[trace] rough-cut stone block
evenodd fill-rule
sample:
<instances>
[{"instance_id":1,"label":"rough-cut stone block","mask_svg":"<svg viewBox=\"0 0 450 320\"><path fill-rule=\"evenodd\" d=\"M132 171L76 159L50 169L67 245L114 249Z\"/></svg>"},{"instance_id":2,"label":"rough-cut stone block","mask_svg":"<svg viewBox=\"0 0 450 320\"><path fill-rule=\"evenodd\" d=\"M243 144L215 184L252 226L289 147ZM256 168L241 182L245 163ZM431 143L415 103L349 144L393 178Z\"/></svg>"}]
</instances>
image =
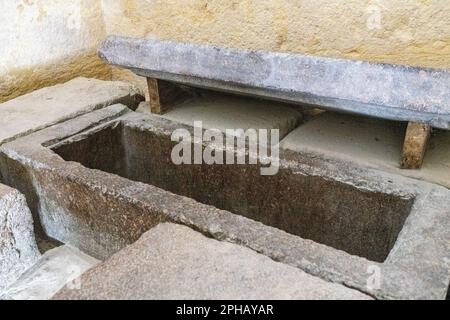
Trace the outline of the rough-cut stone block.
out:
<instances>
[{"instance_id":1,"label":"rough-cut stone block","mask_svg":"<svg viewBox=\"0 0 450 320\"><path fill-rule=\"evenodd\" d=\"M122 82L104 81L95 79L77 78L66 83L41 89L28 94L6 102L0 105L0 144L4 143L13 139L30 133L85 113L111 105L120 103L125 105L132 109L136 109L138 105L143 99L136 88L129 84Z\"/></svg>"},{"instance_id":2,"label":"rough-cut stone block","mask_svg":"<svg viewBox=\"0 0 450 320\"><path fill-rule=\"evenodd\" d=\"M35 223L35 232L40 236L45 235L57 240L67 240L65 239L59 239L56 234L52 234L52 230L42 228L43 217L38 215L39 208L46 209L42 207L42 202L37 200L35 191L31 191L37 186L33 181L32 177L23 171L15 171L8 165L0 165L0 178L7 184L14 187L26 196L28 205L32 212ZM76 118L79 122L85 120L87 125L92 125L92 121L97 124L103 123L130 112L132 111L125 106L120 104L117 104L100 109ZM61 225L61 221L62 217L60 212L55 209L50 207L48 209L50 214L54 215L54 221L57 225ZM74 194L71 192L64 193L64 197L68 199L74 199ZM55 131L53 131L51 141L55 138L58 140L57 136L62 137L58 135L58 129L56 129L56 137L55 135ZM39 143L32 142L28 145L31 147L39 147ZM71 119L63 123L70 127L74 119ZM83 199L82 194L76 199ZM50 130L58 126L49 127ZM19 138L15 141L23 139L25 138ZM39 132L44 132L45 130L37 131ZM103 156L101 152L98 156ZM92 155L97 154L94 151ZM62 241L63 243L67 243L67 241ZM99 205L97 203L93 205Z\"/></svg>"},{"instance_id":3,"label":"rough-cut stone block","mask_svg":"<svg viewBox=\"0 0 450 320\"><path fill-rule=\"evenodd\" d=\"M144 235L134 244L124 249L102 264L85 273L80 280L82 290L72 290L65 288L55 295L54 299L370 299L367 295L337 284L333 284L307 274L299 269L276 262L247 248L226 242L210 239L187 227L165 223L159 225Z\"/></svg>"},{"instance_id":4,"label":"rough-cut stone block","mask_svg":"<svg viewBox=\"0 0 450 320\"><path fill-rule=\"evenodd\" d=\"M48 300L63 287L68 284L68 290L72 289L75 290L79 289L83 284L76 280L87 270L99 263L99 261L83 253L78 249L65 245L46 252L37 263L20 277L19 280L7 289L4 294L4 299L15 300Z\"/></svg>"},{"instance_id":5,"label":"rough-cut stone block","mask_svg":"<svg viewBox=\"0 0 450 320\"><path fill-rule=\"evenodd\" d=\"M450 132L444 131L435 132L430 139L422 168L418 170L400 170L399 161L402 155L402 148L407 124L376 119L356 117L351 115L327 112L315 119L302 125L293 131L280 142L282 148L306 154L348 161L364 166L378 169L438 184L450 188Z\"/></svg>"},{"instance_id":6,"label":"rough-cut stone block","mask_svg":"<svg viewBox=\"0 0 450 320\"><path fill-rule=\"evenodd\" d=\"M8 286L17 280L21 274L34 264L39 259L40 255L35 241L32 216L27 204L24 196L15 190L0 184L0 293Z\"/></svg>"},{"instance_id":7,"label":"rough-cut stone block","mask_svg":"<svg viewBox=\"0 0 450 320\"><path fill-rule=\"evenodd\" d=\"M350 112L394 120L424 122L439 128L450 129L450 74L448 70L429 69L304 55L287 53L234 49L201 44L110 36L103 44L98 53L108 63L130 69L138 75L196 86L241 93L288 101L318 105L328 109Z\"/></svg>"},{"instance_id":8,"label":"rough-cut stone block","mask_svg":"<svg viewBox=\"0 0 450 320\"><path fill-rule=\"evenodd\" d=\"M302 120L302 113L291 106L278 102L226 95L205 93L200 96L181 104L162 115L163 118L193 126L195 121L202 121L204 129L218 129L224 131L227 129L280 129L280 139L297 127ZM138 109L139 112L148 113L149 107L147 102L142 102Z\"/></svg>"}]
</instances>

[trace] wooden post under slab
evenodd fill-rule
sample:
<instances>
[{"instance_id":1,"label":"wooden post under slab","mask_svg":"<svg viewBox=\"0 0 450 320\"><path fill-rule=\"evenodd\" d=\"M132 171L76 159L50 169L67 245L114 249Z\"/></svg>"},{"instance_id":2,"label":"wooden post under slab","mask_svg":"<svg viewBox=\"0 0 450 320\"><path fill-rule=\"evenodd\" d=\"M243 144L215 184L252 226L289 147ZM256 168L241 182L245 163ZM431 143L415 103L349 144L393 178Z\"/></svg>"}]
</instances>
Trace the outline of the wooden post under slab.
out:
<instances>
[{"instance_id":1,"label":"wooden post under slab","mask_svg":"<svg viewBox=\"0 0 450 320\"><path fill-rule=\"evenodd\" d=\"M157 114L163 114L176 104L182 102L191 96L189 92L183 89L178 85L167 81L151 78L147 78L147 81L149 93L149 100L151 112Z\"/></svg>"},{"instance_id":2,"label":"wooden post under slab","mask_svg":"<svg viewBox=\"0 0 450 320\"><path fill-rule=\"evenodd\" d=\"M408 125L405 138L402 155L401 166L402 169L420 169L422 165L426 150L428 141L431 133L431 126L427 124L415 122L410 122Z\"/></svg>"}]
</instances>

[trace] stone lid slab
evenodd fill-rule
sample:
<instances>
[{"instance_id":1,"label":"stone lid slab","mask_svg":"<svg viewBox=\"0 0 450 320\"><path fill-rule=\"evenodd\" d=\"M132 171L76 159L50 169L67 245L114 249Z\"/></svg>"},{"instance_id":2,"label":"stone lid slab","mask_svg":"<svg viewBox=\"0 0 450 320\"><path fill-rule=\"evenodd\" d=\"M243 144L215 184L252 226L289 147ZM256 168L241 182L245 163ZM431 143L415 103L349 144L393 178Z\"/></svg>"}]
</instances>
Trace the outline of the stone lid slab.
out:
<instances>
[{"instance_id":1,"label":"stone lid slab","mask_svg":"<svg viewBox=\"0 0 450 320\"><path fill-rule=\"evenodd\" d=\"M432 69L312 56L298 54L235 49L199 44L113 36L109 36L99 50L100 57L110 64L129 69L142 76L219 90L252 95L279 100L317 105L328 109L365 115L393 120L423 122L442 129L450 129L450 70Z\"/></svg>"}]
</instances>

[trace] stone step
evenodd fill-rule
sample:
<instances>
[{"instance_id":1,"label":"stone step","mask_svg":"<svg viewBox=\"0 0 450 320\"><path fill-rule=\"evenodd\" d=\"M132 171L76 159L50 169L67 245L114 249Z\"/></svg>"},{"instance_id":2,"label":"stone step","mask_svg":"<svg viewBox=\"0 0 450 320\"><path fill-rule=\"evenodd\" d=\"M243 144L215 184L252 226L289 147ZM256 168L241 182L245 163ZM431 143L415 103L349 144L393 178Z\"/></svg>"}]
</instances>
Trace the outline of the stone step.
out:
<instances>
[{"instance_id":1,"label":"stone step","mask_svg":"<svg viewBox=\"0 0 450 320\"><path fill-rule=\"evenodd\" d=\"M95 79L81 78L76 78L66 83L41 89L25 95L0 104L0 145L16 138L83 114L111 105L118 104L123 104L134 110L143 99L136 88L130 84L122 82L112 81L104 81Z\"/></svg>"},{"instance_id":2,"label":"stone step","mask_svg":"<svg viewBox=\"0 0 450 320\"><path fill-rule=\"evenodd\" d=\"M40 255L36 244L33 227L33 222L31 213L28 207L24 196L16 190L1 184L0 185L0 295L5 288L14 282L30 267L39 259Z\"/></svg>"},{"instance_id":3,"label":"stone step","mask_svg":"<svg viewBox=\"0 0 450 320\"><path fill-rule=\"evenodd\" d=\"M3 299L18 300L48 300L59 290L64 287L75 289L79 288L81 284L76 279L87 270L99 263L99 261L83 253L77 249L66 245L64 245L46 252L36 264L27 271L12 285L4 292Z\"/></svg>"},{"instance_id":4,"label":"stone step","mask_svg":"<svg viewBox=\"0 0 450 320\"><path fill-rule=\"evenodd\" d=\"M163 222L142 236L137 242L114 255L110 259L86 272L80 277L81 289L75 290L66 286L52 298L57 300L72 299L370 299L366 295L338 284L330 283L306 273L298 269L272 260L247 248L226 242L221 242L206 237L187 227Z\"/></svg>"}]
</instances>

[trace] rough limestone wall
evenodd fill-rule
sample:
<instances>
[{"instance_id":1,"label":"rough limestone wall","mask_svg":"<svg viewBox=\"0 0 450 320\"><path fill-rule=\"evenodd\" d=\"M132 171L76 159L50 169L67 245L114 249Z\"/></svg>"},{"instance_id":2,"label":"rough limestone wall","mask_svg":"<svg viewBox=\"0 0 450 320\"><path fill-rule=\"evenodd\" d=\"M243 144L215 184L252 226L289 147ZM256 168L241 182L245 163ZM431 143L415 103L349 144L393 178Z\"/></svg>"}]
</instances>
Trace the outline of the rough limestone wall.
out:
<instances>
[{"instance_id":1,"label":"rough limestone wall","mask_svg":"<svg viewBox=\"0 0 450 320\"><path fill-rule=\"evenodd\" d=\"M96 49L105 36L105 30L101 0L0 0L0 94L0 103L42 87L64 82L78 76L93 77L103 79L111 79L111 68L102 63L96 54Z\"/></svg>"},{"instance_id":2,"label":"rough limestone wall","mask_svg":"<svg viewBox=\"0 0 450 320\"><path fill-rule=\"evenodd\" d=\"M111 68L103 64L96 56L96 48L106 34L156 37L166 39L210 43L233 47L307 53L309 54L424 66L450 68L450 5L449 0L215 0L0 0L0 44L0 103L39 88L68 80L76 76L96 77L102 79L111 79ZM113 68L113 78L136 81L135 77ZM144 89L146 84L141 81L137 83Z\"/></svg>"},{"instance_id":3,"label":"rough limestone wall","mask_svg":"<svg viewBox=\"0 0 450 320\"><path fill-rule=\"evenodd\" d=\"M134 36L146 36L183 41L205 42L234 47L296 52L318 55L422 66L450 68L450 2L445 0L254 0L103 0L107 33ZM124 76L115 71L115 76L120 78Z\"/></svg>"}]
</instances>

